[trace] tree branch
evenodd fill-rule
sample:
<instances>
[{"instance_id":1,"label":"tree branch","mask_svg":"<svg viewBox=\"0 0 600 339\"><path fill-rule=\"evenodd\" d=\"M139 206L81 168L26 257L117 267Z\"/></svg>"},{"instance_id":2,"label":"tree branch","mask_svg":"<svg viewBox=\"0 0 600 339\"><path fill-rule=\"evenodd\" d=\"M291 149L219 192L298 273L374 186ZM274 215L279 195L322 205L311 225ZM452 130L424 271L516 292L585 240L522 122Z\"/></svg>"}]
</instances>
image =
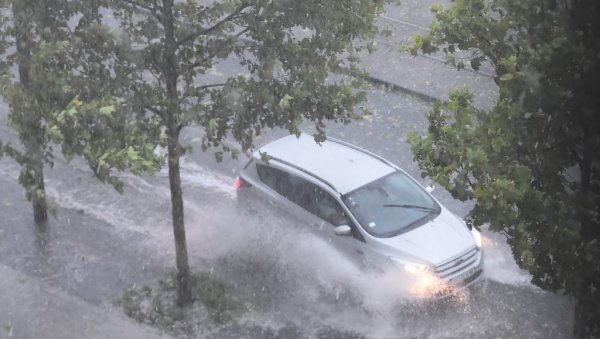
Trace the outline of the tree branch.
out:
<instances>
[{"instance_id":1,"label":"tree branch","mask_svg":"<svg viewBox=\"0 0 600 339\"><path fill-rule=\"evenodd\" d=\"M21 152L14 148L9 144L5 144L3 147L2 152L10 157L17 162L20 166L24 166L27 161L26 157Z\"/></svg>"},{"instance_id":2,"label":"tree branch","mask_svg":"<svg viewBox=\"0 0 600 339\"><path fill-rule=\"evenodd\" d=\"M153 5L151 8L151 6L147 4L143 4L137 1L133 0L120 0L131 5L135 8L145 10L160 22L162 22L162 18L159 13L159 11L163 9L158 5L156 1L153 1Z\"/></svg>"},{"instance_id":3,"label":"tree branch","mask_svg":"<svg viewBox=\"0 0 600 339\"><path fill-rule=\"evenodd\" d=\"M164 118L163 116L163 112L155 107L154 107L150 105L145 105L144 108L154 113L159 116L159 117Z\"/></svg>"},{"instance_id":4,"label":"tree branch","mask_svg":"<svg viewBox=\"0 0 600 339\"><path fill-rule=\"evenodd\" d=\"M193 63L187 67L187 70L190 71L196 68L197 67L201 66L204 63L199 61Z\"/></svg>"},{"instance_id":5,"label":"tree branch","mask_svg":"<svg viewBox=\"0 0 600 339\"><path fill-rule=\"evenodd\" d=\"M188 72L189 71L195 69L195 68L200 66L204 63L200 61L193 63L187 67ZM232 36L228 36L228 38L229 38L233 37L237 39L238 37L247 32L251 29L247 28ZM214 51L214 52L205 57L204 59L212 60L217 52L218 51ZM248 40L250 39L242 39L242 41L243 41L247 44L248 43L243 40ZM222 42L224 41L220 41L218 42Z\"/></svg>"},{"instance_id":6,"label":"tree branch","mask_svg":"<svg viewBox=\"0 0 600 339\"><path fill-rule=\"evenodd\" d=\"M233 12L226 17L216 23L212 26L202 30L191 33L178 41L175 45L178 47L186 43L195 39L200 36L209 34L221 27L222 25L235 19L242 11L251 5L244 3Z\"/></svg>"},{"instance_id":7,"label":"tree branch","mask_svg":"<svg viewBox=\"0 0 600 339\"><path fill-rule=\"evenodd\" d=\"M143 4L133 0L120 0L122 1L129 4L133 5L135 7L139 7L148 11L153 12L153 10L149 5Z\"/></svg>"},{"instance_id":8,"label":"tree branch","mask_svg":"<svg viewBox=\"0 0 600 339\"><path fill-rule=\"evenodd\" d=\"M217 84L213 84L205 85L197 87L196 88L196 89L201 90L214 87L220 87L225 86L225 83L219 83Z\"/></svg>"},{"instance_id":9,"label":"tree branch","mask_svg":"<svg viewBox=\"0 0 600 339\"><path fill-rule=\"evenodd\" d=\"M566 141L562 141L552 145L551 145L543 149L542 148L542 152L549 152L557 148L566 144ZM570 148L574 155L578 158L579 158L578 152L577 152L575 148Z\"/></svg>"},{"instance_id":10,"label":"tree branch","mask_svg":"<svg viewBox=\"0 0 600 339\"><path fill-rule=\"evenodd\" d=\"M235 38L239 37L249 31L250 31L250 28L247 28L235 34L234 37L237 37Z\"/></svg>"}]
</instances>

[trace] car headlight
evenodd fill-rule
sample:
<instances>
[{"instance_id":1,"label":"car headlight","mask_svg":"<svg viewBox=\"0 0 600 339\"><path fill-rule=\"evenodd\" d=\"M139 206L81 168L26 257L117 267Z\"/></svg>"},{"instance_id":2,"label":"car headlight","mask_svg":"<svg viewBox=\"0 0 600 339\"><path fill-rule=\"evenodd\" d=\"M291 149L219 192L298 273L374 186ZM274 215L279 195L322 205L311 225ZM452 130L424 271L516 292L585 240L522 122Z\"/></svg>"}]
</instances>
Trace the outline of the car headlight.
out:
<instances>
[{"instance_id":1,"label":"car headlight","mask_svg":"<svg viewBox=\"0 0 600 339\"><path fill-rule=\"evenodd\" d=\"M401 261L393 258L391 258L397 265L401 267L407 272L413 274L421 274L429 271L430 270L430 266L429 265L416 263Z\"/></svg>"},{"instance_id":2,"label":"car headlight","mask_svg":"<svg viewBox=\"0 0 600 339\"><path fill-rule=\"evenodd\" d=\"M473 227L471 230L471 234L472 234L475 241L477 247L480 248L482 247L482 240L481 233L478 231Z\"/></svg>"},{"instance_id":3,"label":"car headlight","mask_svg":"<svg viewBox=\"0 0 600 339\"><path fill-rule=\"evenodd\" d=\"M404 269L408 272L412 274L420 274L429 271L430 267L430 266L422 264L412 263L405 263L404 265Z\"/></svg>"}]
</instances>

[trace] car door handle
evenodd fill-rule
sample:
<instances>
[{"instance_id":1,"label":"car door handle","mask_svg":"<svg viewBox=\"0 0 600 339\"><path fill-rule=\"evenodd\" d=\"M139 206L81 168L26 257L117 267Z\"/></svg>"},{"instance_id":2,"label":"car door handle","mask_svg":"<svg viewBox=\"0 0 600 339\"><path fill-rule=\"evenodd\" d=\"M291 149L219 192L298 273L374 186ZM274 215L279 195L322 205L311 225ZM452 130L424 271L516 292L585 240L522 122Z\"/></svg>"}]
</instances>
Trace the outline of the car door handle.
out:
<instances>
[{"instance_id":1,"label":"car door handle","mask_svg":"<svg viewBox=\"0 0 600 339\"><path fill-rule=\"evenodd\" d=\"M278 203L274 201L269 199L270 200L268 200L271 205L277 207L278 205Z\"/></svg>"},{"instance_id":2,"label":"car door handle","mask_svg":"<svg viewBox=\"0 0 600 339\"><path fill-rule=\"evenodd\" d=\"M362 255L364 255L364 252L362 250L356 249L356 252Z\"/></svg>"}]
</instances>

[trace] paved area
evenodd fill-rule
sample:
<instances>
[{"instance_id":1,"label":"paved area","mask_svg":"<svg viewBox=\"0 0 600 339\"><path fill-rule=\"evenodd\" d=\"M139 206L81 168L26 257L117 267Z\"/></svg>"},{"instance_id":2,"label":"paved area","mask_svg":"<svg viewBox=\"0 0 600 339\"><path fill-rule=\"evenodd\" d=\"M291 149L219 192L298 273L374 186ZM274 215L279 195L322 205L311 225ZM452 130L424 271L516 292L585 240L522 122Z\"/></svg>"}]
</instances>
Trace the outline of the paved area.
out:
<instances>
[{"instance_id":1,"label":"paved area","mask_svg":"<svg viewBox=\"0 0 600 339\"><path fill-rule=\"evenodd\" d=\"M497 87L493 79L493 70L491 65L484 63L478 72L468 68L459 71L454 67L445 63L445 56L441 53L430 55L421 55L413 56L408 53L399 51L402 45L411 43L413 34L426 34L431 21L435 19L429 8L435 3L441 3L446 6L450 5L450 0L407 0L398 5L389 5L379 20L380 26L390 29L392 33L390 37L380 37L376 39L377 49L373 54L363 53L361 60L361 66L368 71L373 80L386 83L394 86L401 90L427 100L446 100L450 89L459 89L466 86L474 92L476 106L483 108L491 108L497 97Z\"/></svg>"},{"instance_id":2,"label":"paved area","mask_svg":"<svg viewBox=\"0 0 600 339\"><path fill-rule=\"evenodd\" d=\"M150 327L139 324L125 316L120 309L105 309L85 302L79 299L47 285L34 278L22 274L5 265L0 265L0 334L0 338L39 339L77 339L82 338L99 339L124 338L125 333L127 338L154 339L166 339L171 338Z\"/></svg>"}]
</instances>

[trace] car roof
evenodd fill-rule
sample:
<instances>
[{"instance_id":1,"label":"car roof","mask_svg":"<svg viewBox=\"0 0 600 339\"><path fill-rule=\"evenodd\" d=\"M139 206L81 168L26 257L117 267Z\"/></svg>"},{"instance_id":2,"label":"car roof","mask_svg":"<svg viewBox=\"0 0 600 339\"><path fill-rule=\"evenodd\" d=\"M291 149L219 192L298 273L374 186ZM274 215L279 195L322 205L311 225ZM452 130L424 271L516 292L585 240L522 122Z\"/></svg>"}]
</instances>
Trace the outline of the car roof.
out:
<instances>
[{"instance_id":1,"label":"car roof","mask_svg":"<svg viewBox=\"0 0 600 339\"><path fill-rule=\"evenodd\" d=\"M303 133L298 137L292 135L281 138L262 147L255 153L255 157L260 158L260 152L265 153L270 157L309 173L330 184L340 193L344 194L395 171L394 167L387 161L355 146L333 139L326 140L319 145L315 141L313 137Z\"/></svg>"}]
</instances>

